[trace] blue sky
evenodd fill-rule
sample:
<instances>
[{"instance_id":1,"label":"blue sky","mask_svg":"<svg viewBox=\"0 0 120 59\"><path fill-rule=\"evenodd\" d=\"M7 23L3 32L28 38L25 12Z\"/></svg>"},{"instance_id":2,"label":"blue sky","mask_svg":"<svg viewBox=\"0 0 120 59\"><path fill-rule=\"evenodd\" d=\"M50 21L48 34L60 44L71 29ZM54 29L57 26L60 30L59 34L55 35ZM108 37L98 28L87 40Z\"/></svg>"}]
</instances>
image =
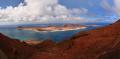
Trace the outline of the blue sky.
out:
<instances>
[{"instance_id":1,"label":"blue sky","mask_svg":"<svg viewBox=\"0 0 120 59\"><path fill-rule=\"evenodd\" d=\"M21 2L24 0L0 0L0 6L4 8L11 5L15 7L16 6Z\"/></svg>"},{"instance_id":2,"label":"blue sky","mask_svg":"<svg viewBox=\"0 0 120 59\"><path fill-rule=\"evenodd\" d=\"M84 15L84 14L80 16L84 16L87 17L85 16L89 17L93 17L91 16L95 17L94 16L98 17L109 16L113 15L115 13L110 13L101 6L102 2L102 0L59 0L59 3L66 6L68 8L84 8L88 9L88 13ZM14 7L18 5L19 3L25 1L23 0L0 0L0 6L4 8L11 5L11 6L15 6ZM112 5L113 6L114 5L113 0L108 0L111 6Z\"/></svg>"},{"instance_id":3,"label":"blue sky","mask_svg":"<svg viewBox=\"0 0 120 59\"><path fill-rule=\"evenodd\" d=\"M84 8L88 9L88 14L84 16L93 16L91 15L99 17L103 16L107 16L108 15L108 16L112 14L113 13L109 14L107 14L108 11L103 8L101 4L102 4L102 0L60 0L61 4L63 4L67 6L69 8ZM113 1L111 0L109 0L110 5L114 5Z\"/></svg>"},{"instance_id":4,"label":"blue sky","mask_svg":"<svg viewBox=\"0 0 120 59\"><path fill-rule=\"evenodd\" d=\"M84 14L80 16L94 16L99 17L106 16L110 16L114 14L113 12L109 12L106 10L101 6L102 2L102 0L59 0L59 3L66 6L68 8L84 8L88 9L88 13L84 15ZM23 0L0 0L0 6L4 8L10 5L14 6L14 7L18 5L19 3L25 1ZM113 0L109 0L110 5L113 6L114 5ZM109 14L108 15L108 13L109 13Z\"/></svg>"},{"instance_id":5,"label":"blue sky","mask_svg":"<svg viewBox=\"0 0 120 59\"><path fill-rule=\"evenodd\" d=\"M116 13L111 8L114 7L114 0L106 0L107 1L107 3L105 2L104 4L103 1L105 1L105 0L59 0L59 3L67 7L68 9L73 9L73 8L84 8L84 9L87 9L87 13L80 14L80 17L85 17L85 18L101 18L101 17L109 17L112 18L116 16ZM19 3L23 2L24 0L0 0L0 5L2 8L6 8L7 6L12 6L15 7L19 5ZM104 5L106 3L106 4L109 3L109 6L111 6L110 9L106 9L107 7L105 6L106 8L104 8Z\"/></svg>"}]
</instances>

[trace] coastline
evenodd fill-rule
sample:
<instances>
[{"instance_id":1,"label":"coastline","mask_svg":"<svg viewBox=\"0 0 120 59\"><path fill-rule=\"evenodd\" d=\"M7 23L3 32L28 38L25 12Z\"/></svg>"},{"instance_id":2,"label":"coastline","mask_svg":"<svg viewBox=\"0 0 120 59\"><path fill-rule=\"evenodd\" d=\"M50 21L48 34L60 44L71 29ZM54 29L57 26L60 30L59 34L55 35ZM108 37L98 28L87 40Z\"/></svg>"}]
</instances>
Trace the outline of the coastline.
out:
<instances>
[{"instance_id":1,"label":"coastline","mask_svg":"<svg viewBox=\"0 0 120 59\"><path fill-rule=\"evenodd\" d=\"M27 30L37 32L52 32L65 31L70 31L75 30L84 29L88 27L80 27L78 28L69 29L63 30L57 30L59 29L55 30L41 30L41 31L36 28L21 28L18 30Z\"/></svg>"}]
</instances>

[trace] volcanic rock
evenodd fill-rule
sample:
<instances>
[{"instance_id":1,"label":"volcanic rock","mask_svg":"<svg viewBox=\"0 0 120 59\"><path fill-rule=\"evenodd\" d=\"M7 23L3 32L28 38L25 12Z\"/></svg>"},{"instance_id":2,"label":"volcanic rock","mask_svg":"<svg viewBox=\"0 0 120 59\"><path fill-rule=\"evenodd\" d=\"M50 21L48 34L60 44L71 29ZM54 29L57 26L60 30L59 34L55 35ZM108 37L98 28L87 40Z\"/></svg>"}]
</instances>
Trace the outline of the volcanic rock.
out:
<instances>
[{"instance_id":1,"label":"volcanic rock","mask_svg":"<svg viewBox=\"0 0 120 59\"><path fill-rule=\"evenodd\" d=\"M88 31L81 33L81 32L77 34L71 39L67 41L64 41L60 43L58 43L56 47L52 47L52 48L48 50L53 50L47 53L37 54L37 56L34 55L32 58L33 59L37 59L41 58L46 59L120 59L120 51L119 53L120 49L120 28L119 24L120 26L120 21L117 21L117 22L111 25L101 28L95 29L97 30ZM56 53L54 52L55 50L56 52Z\"/></svg>"},{"instance_id":2,"label":"volcanic rock","mask_svg":"<svg viewBox=\"0 0 120 59\"><path fill-rule=\"evenodd\" d=\"M0 49L7 55L8 59L27 59L31 57L36 51L36 49L29 47L26 43L22 42L20 42L20 41L16 39L12 39L7 37L2 34L0 34Z\"/></svg>"},{"instance_id":3,"label":"volcanic rock","mask_svg":"<svg viewBox=\"0 0 120 59\"><path fill-rule=\"evenodd\" d=\"M120 20L115 23L111 25L104 27L93 30L82 32L79 33L72 37L71 39L67 40L64 41L59 43L55 43L51 40L47 40L39 44L33 45L32 46L28 44L27 44L24 42L20 42L19 40L13 39L12 39L1 34L0 35L0 50L5 53L8 57L8 59L120 59L120 25L119 27L120 23Z\"/></svg>"}]
</instances>

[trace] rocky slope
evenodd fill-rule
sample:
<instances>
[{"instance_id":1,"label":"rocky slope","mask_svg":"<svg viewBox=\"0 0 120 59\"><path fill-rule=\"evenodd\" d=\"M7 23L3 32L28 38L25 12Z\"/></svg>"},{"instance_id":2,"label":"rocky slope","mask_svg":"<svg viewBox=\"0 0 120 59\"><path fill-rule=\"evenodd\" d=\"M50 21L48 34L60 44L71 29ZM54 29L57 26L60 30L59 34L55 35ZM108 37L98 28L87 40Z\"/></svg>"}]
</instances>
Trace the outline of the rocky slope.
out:
<instances>
[{"instance_id":1,"label":"rocky slope","mask_svg":"<svg viewBox=\"0 0 120 59\"><path fill-rule=\"evenodd\" d=\"M32 56L37 50L31 47L25 43L24 42L20 42L19 40L9 38L1 34L0 35L0 48L8 57L8 59L29 59L31 55Z\"/></svg>"},{"instance_id":2,"label":"rocky slope","mask_svg":"<svg viewBox=\"0 0 120 59\"><path fill-rule=\"evenodd\" d=\"M0 35L0 48L8 57L8 59L120 59L120 25L119 27L120 23L120 20L118 21L117 22L113 24L102 28L97 28L99 29L83 32L81 32L77 34L70 39L59 43L55 43L50 40L47 40L41 43L35 45L31 45L24 43L26 42L21 42L17 40L9 38L1 34Z\"/></svg>"},{"instance_id":3,"label":"rocky slope","mask_svg":"<svg viewBox=\"0 0 120 59\"><path fill-rule=\"evenodd\" d=\"M8 59L7 55L1 50L0 51L0 59Z\"/></svg>"}]
</instances>

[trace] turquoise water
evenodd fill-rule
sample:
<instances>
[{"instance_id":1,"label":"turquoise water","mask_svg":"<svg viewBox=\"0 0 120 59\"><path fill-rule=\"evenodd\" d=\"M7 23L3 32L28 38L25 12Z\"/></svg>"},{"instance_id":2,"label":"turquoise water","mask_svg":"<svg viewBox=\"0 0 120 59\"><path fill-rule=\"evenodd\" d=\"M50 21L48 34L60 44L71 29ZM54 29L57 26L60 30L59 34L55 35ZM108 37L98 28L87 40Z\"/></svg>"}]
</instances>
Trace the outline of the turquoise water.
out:
<instances>
[{"instance_id":1,"label":"turquoise water","mask_svg":"<svg viewBox=\"0 0 120 59\"><path fill-rule=\"evenodd\" d=\"M62 41L63 40L68 39L77 33L83 30L79 30L65 31L51 32L37 32L24 30L10 29L0 29L0 33L2 33L7 36L11 38L13 38L21 40L42 40L51 39L56 42Z\"/></svg>"}]
</instances>

